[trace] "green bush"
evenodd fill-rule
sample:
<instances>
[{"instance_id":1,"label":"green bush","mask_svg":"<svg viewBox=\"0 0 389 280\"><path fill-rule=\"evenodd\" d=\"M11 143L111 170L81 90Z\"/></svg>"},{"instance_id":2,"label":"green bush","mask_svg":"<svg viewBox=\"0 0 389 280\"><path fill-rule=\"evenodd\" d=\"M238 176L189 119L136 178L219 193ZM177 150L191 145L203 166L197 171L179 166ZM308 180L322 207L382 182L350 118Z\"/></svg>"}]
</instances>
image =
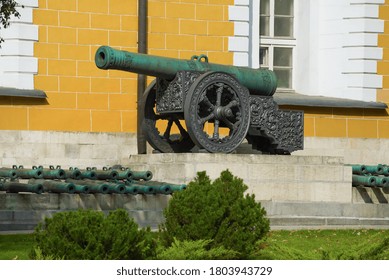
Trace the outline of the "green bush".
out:
<instances>
[{"instance_id":1,"label":"green bush","mask_svg":"<svg viewBox=\"0 0 389 280\"><path fill-rule=\"evenodd\" d=\"M35 237L36 245L30 256L33 260L37 258L36 247L41 251L41 257L50 256L50 258L62 259L85 260L146 259L154 258L156 253L156 243L150 234L150 228L138 230L138 226L124 209L118 209L106 215L102 212L89 210L81 210L69 212L61 212L56 214L51 218L46 218L43 223L39 224L34 233Z\"/></svg>"},{"instance_id":2,"label":"green bush","mask_svg":"<svg viewBox=\"0 0 389 280\"><path fill-rule=\"evenodd\" d=\"M159 249L161 250L158 254L158 259L163 260L218 260L235 259L238 255L236 251L226 249L222 246L220 247L208 248L212 242L211 240L181 241L175 239L170 247Z\"/></svg>"},{"instance_id":3,"label":"green bush","mask_svg":"<svg viewBox=\"0 0 389 280\"><path fill-rule=\"evenodd\" d=\"M377 240L372 242L371 240L367 240L358 244L358 245L353 247L348 250L346 250L340 254L335 254L331 252L328 252L329 259L346 260L389 260L389 238L387 237L381 240Z\"/></svg>"},{"instance_id":4,"label":"green bush","mask_svg":"<svg viewBox=\"0 0 389 280\"><path fill-rule=\"evenodd\" d=\"M32 252L29 254L34 257L34 260L64 260L62 259L54 259L56 258L50 255L44 255L41 250L40 247L34 247Z\"/></svg>"},{"instance_id":5,"label":"green bush","mask_svg":"<svg viewBox=\"0 0 389 280\"><path fill-rule=\"evenodd\" d=\"M180 241L189 240L213 240L207 247L214 248L223 246L226 250L232 250L238 252L240 258L249 258L251 253L256 249L258 242L269 232L269 221L266 217L266 212L259 202L256 202L254 195L243 194L248 189L241 179L233 176L228 170L222 172L220 177L212 182L206 174L206 172L199 172L195 180L189 183L185 191L175 193L169 203L168 207L164 209L165 223L160 226L161 237L166 247L170 246L175 238Z\"/></svg>"}]
</instances>

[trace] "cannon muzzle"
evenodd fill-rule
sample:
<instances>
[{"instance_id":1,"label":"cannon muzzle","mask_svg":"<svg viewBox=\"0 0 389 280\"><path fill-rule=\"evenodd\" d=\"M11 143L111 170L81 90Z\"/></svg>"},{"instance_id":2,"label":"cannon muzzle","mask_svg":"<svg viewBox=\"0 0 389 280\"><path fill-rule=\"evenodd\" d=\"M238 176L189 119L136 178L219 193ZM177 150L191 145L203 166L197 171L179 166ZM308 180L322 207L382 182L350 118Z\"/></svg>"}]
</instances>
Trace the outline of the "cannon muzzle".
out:
<instances>
[{"instance_id":1,"label":"cannon muzzle","mask_svg":"<svg viewBox=\"0 0 389 280\"><path fill-rule=\"evenodd\" d=\"M68 193L72 194L75 193L75 186L74 184L60 181L53 180L37 179L30 179L28 184L40 184L43 186L43 190L46 192L57 193Z\"/></svg>"},{"instance_id":2,"label":"cannon muzzle","mask_svg":"<svg viewBox=\"0 0 389 280\"><path fill-rule=\"evenodd\" d=\"M93 169L96 175L96 179L99 180L115 180L119 178L119 174L117 170L110 169L104 168L102 169L104 170L99 170L91 168Z\"/></svg>"},{"instance_id":3,"label":"cannon muzzle","mask_svg":"<svg viewBox=\"0 0 389 280\"><path fill-rule=\"evenodd\" d=\"M131 194L135 195L139 193L139 185L133 183L129 181L126 181L125 184L125 189L126 187L125 193L127 194Z\"/></svg>"},{"instance_id":4,"label":"cannon muzzle","mask_svg":"<svg viewBox=\"0 0 389 280\"><path fill-rule=\"evenodd\" d=\"M121 180L130 180L132 175L132 171L129 169L121 169L123 170L118 170L118 178L116 179Z\"/></svg>"},{"instance_id":5,"label":"cannon muzzle","mask_svg":"<svg viewBox=\"0 0 389 280\"><path fill-rule=\"evenodd\" d=\"M17 178L26 179L30 179L32 178L39 179L43 178L43 174L42 169L38 168L35 166L34 165L32 169L26 169L22 166L17 167L15 166L11 167L13 168L17 175L16 176Z\"/></svg>"},{"instance_id":6,"label":"cannon muzzle","mask_svg":"<svg viewBox=\"0 0 389 280\"><path fill-rule=\"evenodd\" d=\"M97 176L96 171L88 167L86 170L80 170L81 172L81 178L83 179L87 179L96 180L97 178Z\"/></svg>"},{"instance_id":7,"label":"cannon muzzle","mask_svg":"<svg viewBox=\"0 0 389 280\"><path fill-rule=\"evenodd\" d=\"M65 178L78 179L76 180L81 179L82 179L83 176L82 175L81 171L77 168L71 168L73 167L69 168L69 170L65 170Z\"/></svg>"},{"instance_id":8,"label":"cannon muzzle","mask_svg":"<svg viewBox=\"0 0 389 280\"><path fill-rule=\"evenodd\" d=\"M66 179L66 182L75 184L76 185L88 186L88 192L92 194L95 193L99 193L106 194L110 192L110 187L108 182L101 181L95 180L86 179L80 180L70 179ZM112 186L111 189L112 191Z\"/></svg>"},{"instance_id":9,"label":"cannon muzzle","mask_svg":"<svg viewBox=\"0 0 389 280\"><path fill-rule=\"evenodd\" d=\"M204 55L197 56L193 56L191 60L185 60L149 55L117 50L107 46L102 46L96 51L95 58L95 63L98 68L107 70L112 69L120 70L162 78L168 80L173 80L178 71L192 71L202 73L214 71L223 72L233 76L253 94L267 96L272 96L277 88L277 79L273 71L262 69L254 69L246 67L240 67L218 64L208 63L208 57Z\"/></svg>"},{"instance_id":10,"label":"cannon muzzle","mask_svg":"<svg viewBox=\"0 0 389 280\"><path fill-rule=\"evenodd\" d=\"M42 178L45 179L64 179L66 175L65 171L58 166L56 167L58 168L54 168L54 166L50 166L48 169L41 166L39 166L38 169L42 170Z\"/></svg>"},{"instance_id":11,"label":"cannon muzzle","mask_svg":"<svg viewBox=\"0 0 389 280\"><path fill-rule=\"evenodd\" d=\"M13 179L17 178L17 172L12 168L0 168L0 177L4 177Z\"/></svg>"},{"instance_id":12,"label":"cannon muzzle","mask_svg":"<svg viewBox=\"0 0 389 280\"><path fill-rule=\"evenodd\" d=\"M366 166L367 165L351 165L352 169L352 173L356 175L363 175L367 173Z\"/></svg>"},{"instance_id":13,"label":"cannon muzzle","mask_svg":"<svg viewBox=\"0 0 389 280\"><path fill-rule=\"evenodd\" d=\"M352 175L352 185L354 186L358 186L375 187L376 185L376 177L372 176L368 176Z\"/></svg>"},{"instance_id":14,"label":"cannon muzzle","mask_svg":"<svg viewBox=\"0 0 389 280\"><path fill-rule=\"evenodd\" d=\"M9 182L4 182L3 185L2 189L6 191L7 192L11 193L28 192L40 194L43 192L43 188L42 184L36 183L31 183L33 184L28 183L28 184L11 181Z\"/></svg>"},{"instance_id":15,"label":"cannon muzzle","mask_svg":"<svg viewBox=\"0 0 389 280\"><path fill-rule=\"evenodd\" d=\"M141 180L150 181L152 179L153 175L154 174L150 171L130 171L130 179L133 180Z\"/></svg>"},{"instance_id":16,"label":"cannon muzzle","mask_svg":"<svg viewBox=\"0 0 389 280\"><path fill-rule=\"evenodd\" d=\"M384 166L380 164L376 165L372 165L372 166L370 165L366 166L366 170L368 174L369 173L373 175L382 175L384 172Z\"/></svg>"},{"instance_id":17,"label":"cannon muzzle","mask_svg":"<svg viewBox=\"0 0 389 280\"><path fill-rule=\"evenodd\" d=\"M374 176L374 177L376 181L376 186L379 187L385 188L389 188L389 179L388 177L378 176Z\"/></svg>"}]
</instances>

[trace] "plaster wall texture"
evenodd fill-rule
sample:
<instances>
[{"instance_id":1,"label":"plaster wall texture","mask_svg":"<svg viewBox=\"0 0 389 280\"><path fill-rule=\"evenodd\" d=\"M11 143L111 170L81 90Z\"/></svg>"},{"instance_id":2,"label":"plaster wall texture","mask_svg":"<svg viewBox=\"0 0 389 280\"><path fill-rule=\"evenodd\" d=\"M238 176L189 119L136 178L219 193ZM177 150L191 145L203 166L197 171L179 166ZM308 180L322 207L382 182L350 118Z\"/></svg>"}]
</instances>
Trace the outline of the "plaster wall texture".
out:
<instances>
[{"instance_id":1,"label":"plaster wall texture","mask_svg":"<svg viewBox=\"0 0 389 280\"><path fill-rule=\"evenodd\" d=\"M102 45L109 45L115 48L137 53L138 19L137 1L101 0L93 1L89 0L75 1L42 0L28 1L18 1L26 6L22 11L22 18L14 22L2 35L6 40L1 50L0 77L0 86L43 90L49 97L45 100L35 100L0 96L0 110L3 116L0 122L0 129L7 130L76 131L87 132L135 132L137 128L137 75L133 73L100 70L95 66L94 58L97 48ZM232 0L225 0L212 3L205 1L172 1L150 0L148 4L148 53L156 55L188 59L195 54L207 54L211 62L228 64L232 64L232 53L228 53L228 36L233 35L233 23L228 22L228 5L232 4Z\"/></svg>"}]
</instances>

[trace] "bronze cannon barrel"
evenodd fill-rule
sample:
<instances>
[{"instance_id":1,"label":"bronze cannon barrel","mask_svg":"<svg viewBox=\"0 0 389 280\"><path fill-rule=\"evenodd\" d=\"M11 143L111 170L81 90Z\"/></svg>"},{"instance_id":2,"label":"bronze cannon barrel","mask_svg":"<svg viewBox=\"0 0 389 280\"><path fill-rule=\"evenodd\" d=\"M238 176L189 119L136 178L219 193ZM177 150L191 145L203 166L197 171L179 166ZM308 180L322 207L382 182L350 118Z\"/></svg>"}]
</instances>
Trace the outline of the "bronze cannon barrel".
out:
<instances>
[{"instance_id":1,"label":"bronze cannon barrel","mask_svg":"<svg viewBox=\"0 0 389 280\"><path fill-rule=\"evenodd\" d=\"M194 71L202 73L214 71L223 72L232 75L253 94L265 96L272 96L277 88L277 79L273 71L262 69L254 69L246 67L241 67L218 64L208 63L208 59L205 55L193 56L191 60L186 60L135 53L114 49L108 46L100 46L96 52L95 57L95 63L98 68L107 70L112 69L120 70L162 78L168 80L173 80L178 71Z\"/></svg>"}]
</instances>

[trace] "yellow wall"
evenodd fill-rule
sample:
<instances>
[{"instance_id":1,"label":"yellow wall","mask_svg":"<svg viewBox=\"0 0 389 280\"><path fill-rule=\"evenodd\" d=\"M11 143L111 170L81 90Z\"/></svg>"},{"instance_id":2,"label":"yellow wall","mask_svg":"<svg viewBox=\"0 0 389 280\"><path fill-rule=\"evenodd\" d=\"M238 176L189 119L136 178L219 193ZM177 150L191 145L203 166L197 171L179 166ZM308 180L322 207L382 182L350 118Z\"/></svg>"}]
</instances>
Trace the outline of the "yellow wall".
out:
<instances>
[{"instance_id":1,"label":"yellow wall","mask_svg":"<svg viewBox=\"0 0 389 280\"><path fill-rule=\"evenodd\" d=\"M234 4L234 0L179 0L171 1L149 0L149 54L188 59L195 54L207 54L210 62L226 64L232 64L232 53L228 51L228 37L233 36L234 30L234 24L228 21L228 6Z\"/></svg>"},{"instance_id":2,"label":"yellow wall","mask_svg":"<svg viewBox=\"0 0 389 280\"><path fill-rule=\"evenodd\" d=\"M35 88L44 90L48 96L47 101L34 100L23 98L0 97L0 130L42 130L108 132L135 132L137 107L136 98L136 75L131 73L99 70L94 63L94 54L99 45L108 45L133 52L137 52L137 0L126 1L114 0L39 0L39 8L34 10L33 22L39 26L39 40L35 45L35 55L38 59L39 71L35 78ZM207 54L211 63L232 64L232 53L228 51L228 37L233 35L233 23L228 21L228 6L233 4L234 0L177 0L173 1L149 0L148 47L150 54L188 59L195 54ZM352 137L389 138L389 110L375 110L326 108L299 108L305 110L305 135L323 137ZM384 59L378 63L377 72L383 76L383 89L377 92L378 100L389 104L389 0L380 7L380 18L385 20L385 32L379 36L379 47L384 48Z\"/></svg>"},{"instance_id":3,"label":"yellow wall","mask_svg":"<svg viewBox=\"0 0 389 280\"><path fill-rule=\"evenodd\" d=\"M281 108L289 109L302 110L304 111L304 135L307 137L339 137L362 138L389 138L389 110L375 109L343 108L311 107L303 107L281 106Z\"/></svg>"},{"instance_id":4,"label":"yellow wall","mask_svg":"<svg viewBox=\"0 0 389 280\"><path fill-rule=\"evenodd\" d=\"M47 101L33 100L22 98L0 97L0 111L2 115L0 122L0 130L42 130L108 132L135 132L137 107L136 98L136 74L117 71L109 71L99 70L94 63L95 50L101 45L109 45L115 48L137 52L137 9L137 0L124 1L118 0L39 0L39 8L34 10L33 23L39 26L39 41L35 43L34 49L35 55L38 59L38 72L34 80L36 89L44 90L48 96ZM233 36L233 24L228 22L228 5L233 4L233 0L209 0L157 1L149 0L149 36L149 53L159 55L189 59L194 54L206 53L212 62L232 64L232 54L228 52L228 36Z\"/></svg>"}]
</instances>

